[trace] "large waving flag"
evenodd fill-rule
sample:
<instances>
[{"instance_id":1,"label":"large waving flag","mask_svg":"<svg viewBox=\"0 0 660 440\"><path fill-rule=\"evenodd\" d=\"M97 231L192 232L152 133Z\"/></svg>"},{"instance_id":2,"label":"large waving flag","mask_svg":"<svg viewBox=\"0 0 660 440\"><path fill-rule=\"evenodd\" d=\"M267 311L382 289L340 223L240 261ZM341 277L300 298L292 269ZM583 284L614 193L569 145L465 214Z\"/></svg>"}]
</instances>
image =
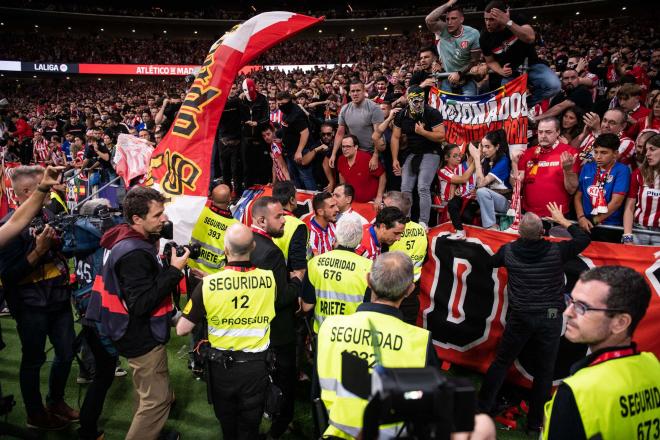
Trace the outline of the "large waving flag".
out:
<instances>
[{"instance_id":1,"label":"large waving flag","mask_svg":"<svg viewBox=\"0 0 660 440\"><path fill-rule=\"evenodd\" d=\"M213 44L183 103L179 112L168 133L154 151L151 160L151 182L159 186L162 191L173 198L173 203L168 206L167 213L175 224L175 240L184 242L188 240L190 231L202 207L208 191L213 144L219 122L231 85L240 69L265 51L284 40L325 19L316 18L289 12L278 11L262 13L233 28ZM187 233L176 233L186 229Z\"/></svg>"}]
</instances>

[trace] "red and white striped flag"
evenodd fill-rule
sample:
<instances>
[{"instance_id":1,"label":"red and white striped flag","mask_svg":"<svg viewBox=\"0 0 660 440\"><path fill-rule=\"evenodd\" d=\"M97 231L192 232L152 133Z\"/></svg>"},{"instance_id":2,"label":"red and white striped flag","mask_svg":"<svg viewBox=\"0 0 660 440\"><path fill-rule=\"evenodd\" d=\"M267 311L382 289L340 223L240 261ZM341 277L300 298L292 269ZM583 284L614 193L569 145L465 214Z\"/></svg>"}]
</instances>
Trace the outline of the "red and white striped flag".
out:
<instances>
[{"instance_id":1,"label":"red and white striped flag","mask_svg":"<svg viewBox=\"0 0 660 440\"><path fill-rule=\"evenodd\" d=\"M153 149L152 145L146 140L127 134L121 133L118 137L115 154L113 160L117 174L122 177L127 188L130 182L133 178L147 174L149 168L149 164Z\"/></svg>"}]
</instances>

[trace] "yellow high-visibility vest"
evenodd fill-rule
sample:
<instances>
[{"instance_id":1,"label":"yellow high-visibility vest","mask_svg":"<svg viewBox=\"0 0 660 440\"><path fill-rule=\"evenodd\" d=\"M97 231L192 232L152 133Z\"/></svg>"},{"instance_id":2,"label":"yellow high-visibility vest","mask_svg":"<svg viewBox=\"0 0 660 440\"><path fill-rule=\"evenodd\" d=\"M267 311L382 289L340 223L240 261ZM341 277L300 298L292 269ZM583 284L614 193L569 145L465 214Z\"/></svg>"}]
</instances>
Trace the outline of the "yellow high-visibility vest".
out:
<instances>
[{"instance_id":1,"label":"yellow high-visibility vest","mask_svg":"<svg viewBox=\"0 0 660 440\"><path fill-rule=\"evenodd\" d=\"M201 245L200 255L196 260L188 259L188 265L192 268L199 269L209 273L214 273L220 270L225 265L224 246L224 240L226 229L239 221L232 217L228 217L214 211L211 207L210 200L203 209L192 231L190 243Z\"/></svg>"},{"instance_id":2,"label":"yellow high-visibility vest","mask_svg":"<svg viewBox=\"0 0 660 440\"><path fill-rule=\"evenodd\" d=\"M390 251L401 251L408 255L412 260L414 264L414 281L417 282L421 277L422 268L428 249L428 241L425 229L417 223L410 221L405 224L405 229L400 239L393 243L389 248Z\"/></svg>"}]
</instances>

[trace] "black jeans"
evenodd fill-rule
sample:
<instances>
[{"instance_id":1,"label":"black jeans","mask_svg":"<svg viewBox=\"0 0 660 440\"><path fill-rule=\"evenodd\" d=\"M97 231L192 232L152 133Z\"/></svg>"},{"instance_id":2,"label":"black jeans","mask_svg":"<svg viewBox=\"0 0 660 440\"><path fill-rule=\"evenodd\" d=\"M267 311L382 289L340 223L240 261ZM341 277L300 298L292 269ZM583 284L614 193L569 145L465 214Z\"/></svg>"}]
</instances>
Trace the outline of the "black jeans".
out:
<instances>
[{"instance_id":1,"label":"black jeans","mask_svg":"<svg viewBox=\"0 0 660 440\"><path fill-rule=\"evenodd\" d=\"M272 437L277 438L281 437L287 429L293 419L297 378L296 357L296 346L294 342L290 344L282 346L272 346L271 348L275 354L276 358L275 370L273 374L273 381L282 390L282 400L280 412L274 419L270 429L270 433Z\"/></svg>"},{"instance_id":2,"label":"black jeans","mask_svg":"<svg viewBox=\"0 0 660 440\"><path fill-rule=\"evenodd\" d=\"M242 188L242 179L241 150L241 145L240 138L236 140L232 140L225 143L221 141L218 142L219 150L219 170L215 170L220 172L215 177L221 176L224 182L235 190Z\"/></svg>"},{"instance_id":3,"label":"black jeans","mask_svg":"<svg viewBox=\"0 0 660 440\"><path fill-rule=\"evenodd\" d=\"M504 333L498 347L495 359L489 368L484 378L478 398L478 406L481 411L492 413L495 409L496 398L506 376L508 369L526 346L533 350L535 362L532 373L534 377L530 401L528 417L528 427L533 428L541 427L543 420L543 405L550 397L553 373L559 345L562 326L562 316L561 311L555 311L554 316L550 319L548 311L523 313L523 312L510 311L508 315Z\"/></svg>"},{"instance_id":4,"label":"black jeans","mask_svg":"<svg viewBox=\"0 0 660 440\"><path fill-rule=\"evenodd\" d=\"M258 438L259 428L263 413L266 388L268 383L266 361L251 361L242 363L235 363L226 369L221 362L211 362L207 364L210 371L214 412L220 422L224 439L231 440L239 439L250 440Z\"/></svg>"},{"instance_id":5,"label":"black jeans","mask_svg":"<svg viewBox=\"0 0 660 440\"><path fill-rule=\"evenodd\" d=\"M81 439L96 439L98 436L98 420L102 412L105 399L108 391L114 379L118 357L109 354L103 346L95 330L91 327L83 326L83 336L89 347L94 359L95 370L92 383L90 384L80 411L80 424L79 435Z\"/></svg>"},{"instance_id":6,"label":"black jeans","mask_svg":"<svg viewBox=\"0 0 660 440\"><path fill-rule=\"evenodd\" d=\"M407 323L412 325L416 325L419 309L420 303L419 301L420 283L418 280L415 284L415 288L411 294L404 298L399 308L403 316L403 320Z\"/></svg>"},{"instance_id":7,"label":"black jeans","mask_svg":"<svg viewBox=\"0 0 660 440\"><path fill-rule=\"evenodd\" d=\"M74 341L75 337L71 304L67 301L46 307L36 307L20 306L12 312L17 324L17 331L21 341L22 353L19 376L21 392L28 416L34 415L44 411L40 387L40 369L46 360L45 345L47 336L53 346L55 355L51 366L49 380L49 392L47 398L47 403L57 403L63 401L65 388L74 356Z\"/></svg>"},{"instance_id":8,"label":"black jeans","mask_svg":"<svg viewBox=\"0 0 660 440\"><path fill-rule=\"evenodd\" d=\"M249 138L243 137L241 144L241 157L243 168L243 181L245 189L257 184L268 184L272 179L272 162L270 156L270 146L265 144L262 139L254 138Z\"/></svg>"}]
</instances>

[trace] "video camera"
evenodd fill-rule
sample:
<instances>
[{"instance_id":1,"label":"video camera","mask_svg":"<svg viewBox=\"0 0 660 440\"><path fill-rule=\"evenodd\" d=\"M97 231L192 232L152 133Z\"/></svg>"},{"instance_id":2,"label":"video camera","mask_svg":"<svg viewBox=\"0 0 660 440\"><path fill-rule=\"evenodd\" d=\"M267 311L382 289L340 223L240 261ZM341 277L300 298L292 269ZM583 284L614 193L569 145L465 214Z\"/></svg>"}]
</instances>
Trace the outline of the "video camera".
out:
<instances>
[{"instance_id":1,"label":"video camera","mask_svg":"<svg viewBox=\"0 0 660 440\"><path fill-rule=\"evenodd\" d=\"M170 241L165 244L163 251L163 255L167 258L168 262L171 258L173 250L175 252L176 256L180 257L184 255L186 249L188 249L190 252L189 258L194 260L200 257L201 249L201 244L197 243L189 245L178 245L175 241Z\"/></svg>"},{"instance_id":2,"label":"video camera","mask_svg":"<svg viewBox=\"0 0 660 440\"><path fill-rule=\"evenodd\" d=\"M350 392L369 401L364 411L362 436L362 440L376 440L379 436L379 425L403 422L406 431L399 438L423 440L430 439L449 439L452 432L468 432L473 430L476 402L475 386L466 378L444 377L436 367L416 368L386 368L377 364L370 375L367 361L345 351L342 355L342 386Z\"/></svg>"}]
</instances>

